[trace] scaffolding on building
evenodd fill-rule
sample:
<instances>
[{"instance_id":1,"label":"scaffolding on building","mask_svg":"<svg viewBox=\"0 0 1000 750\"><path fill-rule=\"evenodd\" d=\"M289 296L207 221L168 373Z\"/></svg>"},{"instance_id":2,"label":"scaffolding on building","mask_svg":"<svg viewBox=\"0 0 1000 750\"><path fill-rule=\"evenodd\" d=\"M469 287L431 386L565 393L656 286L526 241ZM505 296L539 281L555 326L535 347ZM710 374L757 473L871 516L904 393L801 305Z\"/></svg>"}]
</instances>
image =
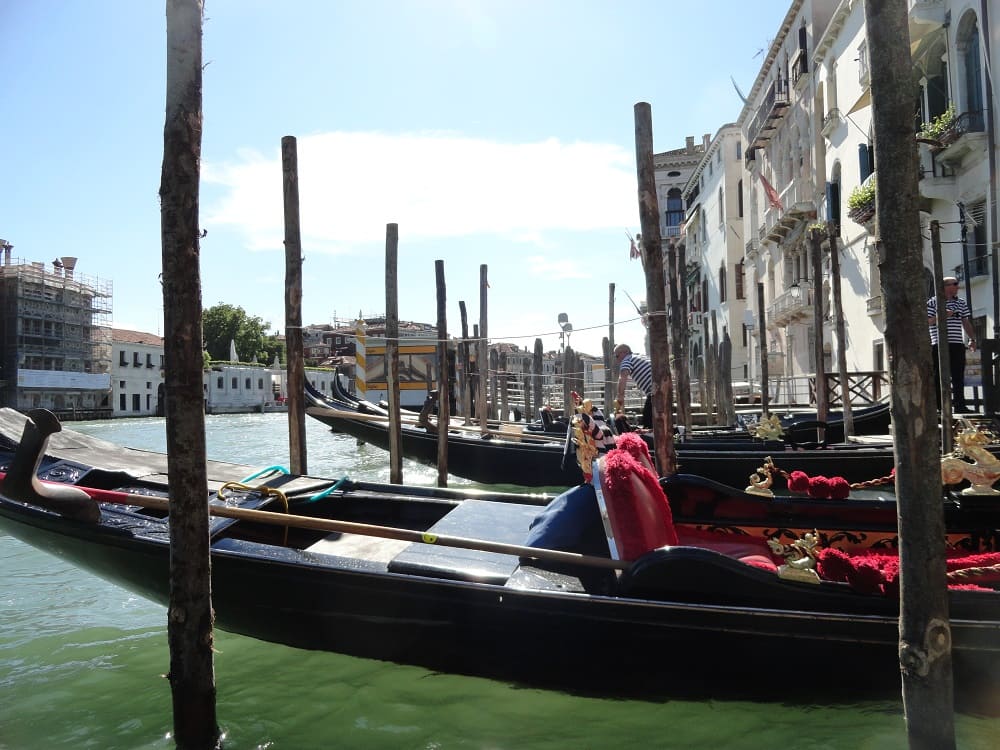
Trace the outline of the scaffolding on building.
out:
<instances>
[{"instance_id":1,"label":"scaffolding on building","mask_svg":"<svg viewBox=\"0 0 1000 750\"><path fill-rule=\"evenodd\" d=\"M112 349L112 281L75 273L76 258L67 256L54 260L49 268L43 263L10 258L9 246L5 246L3 262L0 266L0 309L4 313L0 331L0 404L23 410L40 407L52 410L60 417L83 418L110 416L110 380Z\"/></svg>"}]
</instances>

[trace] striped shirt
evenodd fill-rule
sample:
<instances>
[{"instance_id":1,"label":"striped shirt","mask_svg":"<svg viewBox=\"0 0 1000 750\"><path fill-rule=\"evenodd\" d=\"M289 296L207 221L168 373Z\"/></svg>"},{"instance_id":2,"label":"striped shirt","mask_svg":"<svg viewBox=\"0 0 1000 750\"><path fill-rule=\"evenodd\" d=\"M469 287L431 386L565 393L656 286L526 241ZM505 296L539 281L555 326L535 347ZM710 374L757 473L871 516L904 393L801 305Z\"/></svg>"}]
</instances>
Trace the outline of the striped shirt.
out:
<instances>
[{"instance_id":1,"label":"striped shirt","mask_svg":"<svg viewBox=\"0 0 1000 750\"><path fill-rule=\"evenodd\" d=\"M640 355L629 353L622 361L620 365L620 370L629 374L636 386L644 392L647 396L651 396L652 392L652 374L650 361L646 358Z\"/></svg>"},{"instance_id":2,"label":"striped shirt","mask_svg":"<svg viewBox=\"0 0 1000 750\"><path fill-rule=\"evenodd\" d=\"M966 301L957 296L947 300L945 306L948 311L952 312L952 316L946 319L948 343L964 344L963 325L962 320L971 317L971 311ZM928 318L936 317L937 311L937 297L930 297L927 302L926 308ZM928 325L932 345L938 345L938 327L936 322Z\"/></svg>"}]
</instances>

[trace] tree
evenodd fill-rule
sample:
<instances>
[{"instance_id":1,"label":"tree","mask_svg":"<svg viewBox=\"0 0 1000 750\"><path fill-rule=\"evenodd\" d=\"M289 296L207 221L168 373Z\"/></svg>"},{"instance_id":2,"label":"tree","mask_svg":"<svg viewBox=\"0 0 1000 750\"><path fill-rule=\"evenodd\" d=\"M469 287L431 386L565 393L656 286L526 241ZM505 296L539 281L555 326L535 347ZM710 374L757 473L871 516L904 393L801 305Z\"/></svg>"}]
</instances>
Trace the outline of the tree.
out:
<instances>
[{"instance_id":1,"label":"tree","mask_svg":"<svg viewBox=\"0 0 1000 750\"><path fill-rule=\"evenodd\" d=\"M257 316L250 316L242 307L220 303L205 310L203 316L203 332L205 348L214 361L230 361L230 342L235 341L239 358L243 361L249 361L256 356L263 364L272 361L275 353L280 352L280 342L264 333L271 325Z\"/></svg>"}]
</instances>

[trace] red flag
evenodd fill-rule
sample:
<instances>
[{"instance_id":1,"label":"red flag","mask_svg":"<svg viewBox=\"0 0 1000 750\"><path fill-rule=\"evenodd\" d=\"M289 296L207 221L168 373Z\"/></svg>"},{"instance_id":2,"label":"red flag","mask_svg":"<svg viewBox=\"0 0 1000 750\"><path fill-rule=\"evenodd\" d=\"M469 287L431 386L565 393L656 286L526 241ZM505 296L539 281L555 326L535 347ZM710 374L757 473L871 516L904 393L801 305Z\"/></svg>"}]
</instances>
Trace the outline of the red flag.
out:
<instances>
[{"instance_id":1,"label":"red flag","mask_svg":"<svg viewBox=\"0 0 1000 750\"><path fill-rule=\"evenodd\" d=\"M779 210L782 210L782 206L779 194L777 191L761 173L760 177L770 206Z\"/></svg>"}]
</instances>

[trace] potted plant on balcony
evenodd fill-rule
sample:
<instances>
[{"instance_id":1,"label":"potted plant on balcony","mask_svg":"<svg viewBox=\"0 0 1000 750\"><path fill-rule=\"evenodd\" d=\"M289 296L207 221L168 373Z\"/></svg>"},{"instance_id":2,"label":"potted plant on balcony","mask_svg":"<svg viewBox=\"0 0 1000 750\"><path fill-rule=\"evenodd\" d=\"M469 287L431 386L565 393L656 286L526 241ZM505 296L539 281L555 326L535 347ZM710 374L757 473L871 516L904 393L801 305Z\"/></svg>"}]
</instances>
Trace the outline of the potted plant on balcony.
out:
<instances>
[{"instance_id":1,"label":"potted plant on balcony","mask_svg":"<svg viewBox=\"0 0 1000 750\"><path fill-rule=\"evenodd\" d=\"M856 223L864 225L872 219L875 214L876 181L873 177L853 190L848 199L848 216Z\"/></svg>"},{"instance_id":2,"label":"potted plant on balcony","mask_svg":"<svg viewBox=\"0 0 1000 750\"><path fill-rule=\"evenodd\" d=\"M956 125L958 118L953 104L950 104L946 110L929 122L925 123L917 134L917 140L928 144L933 150L938 151L945 148L957 139L959 134Z\"/></svg>"}]
</instances>

